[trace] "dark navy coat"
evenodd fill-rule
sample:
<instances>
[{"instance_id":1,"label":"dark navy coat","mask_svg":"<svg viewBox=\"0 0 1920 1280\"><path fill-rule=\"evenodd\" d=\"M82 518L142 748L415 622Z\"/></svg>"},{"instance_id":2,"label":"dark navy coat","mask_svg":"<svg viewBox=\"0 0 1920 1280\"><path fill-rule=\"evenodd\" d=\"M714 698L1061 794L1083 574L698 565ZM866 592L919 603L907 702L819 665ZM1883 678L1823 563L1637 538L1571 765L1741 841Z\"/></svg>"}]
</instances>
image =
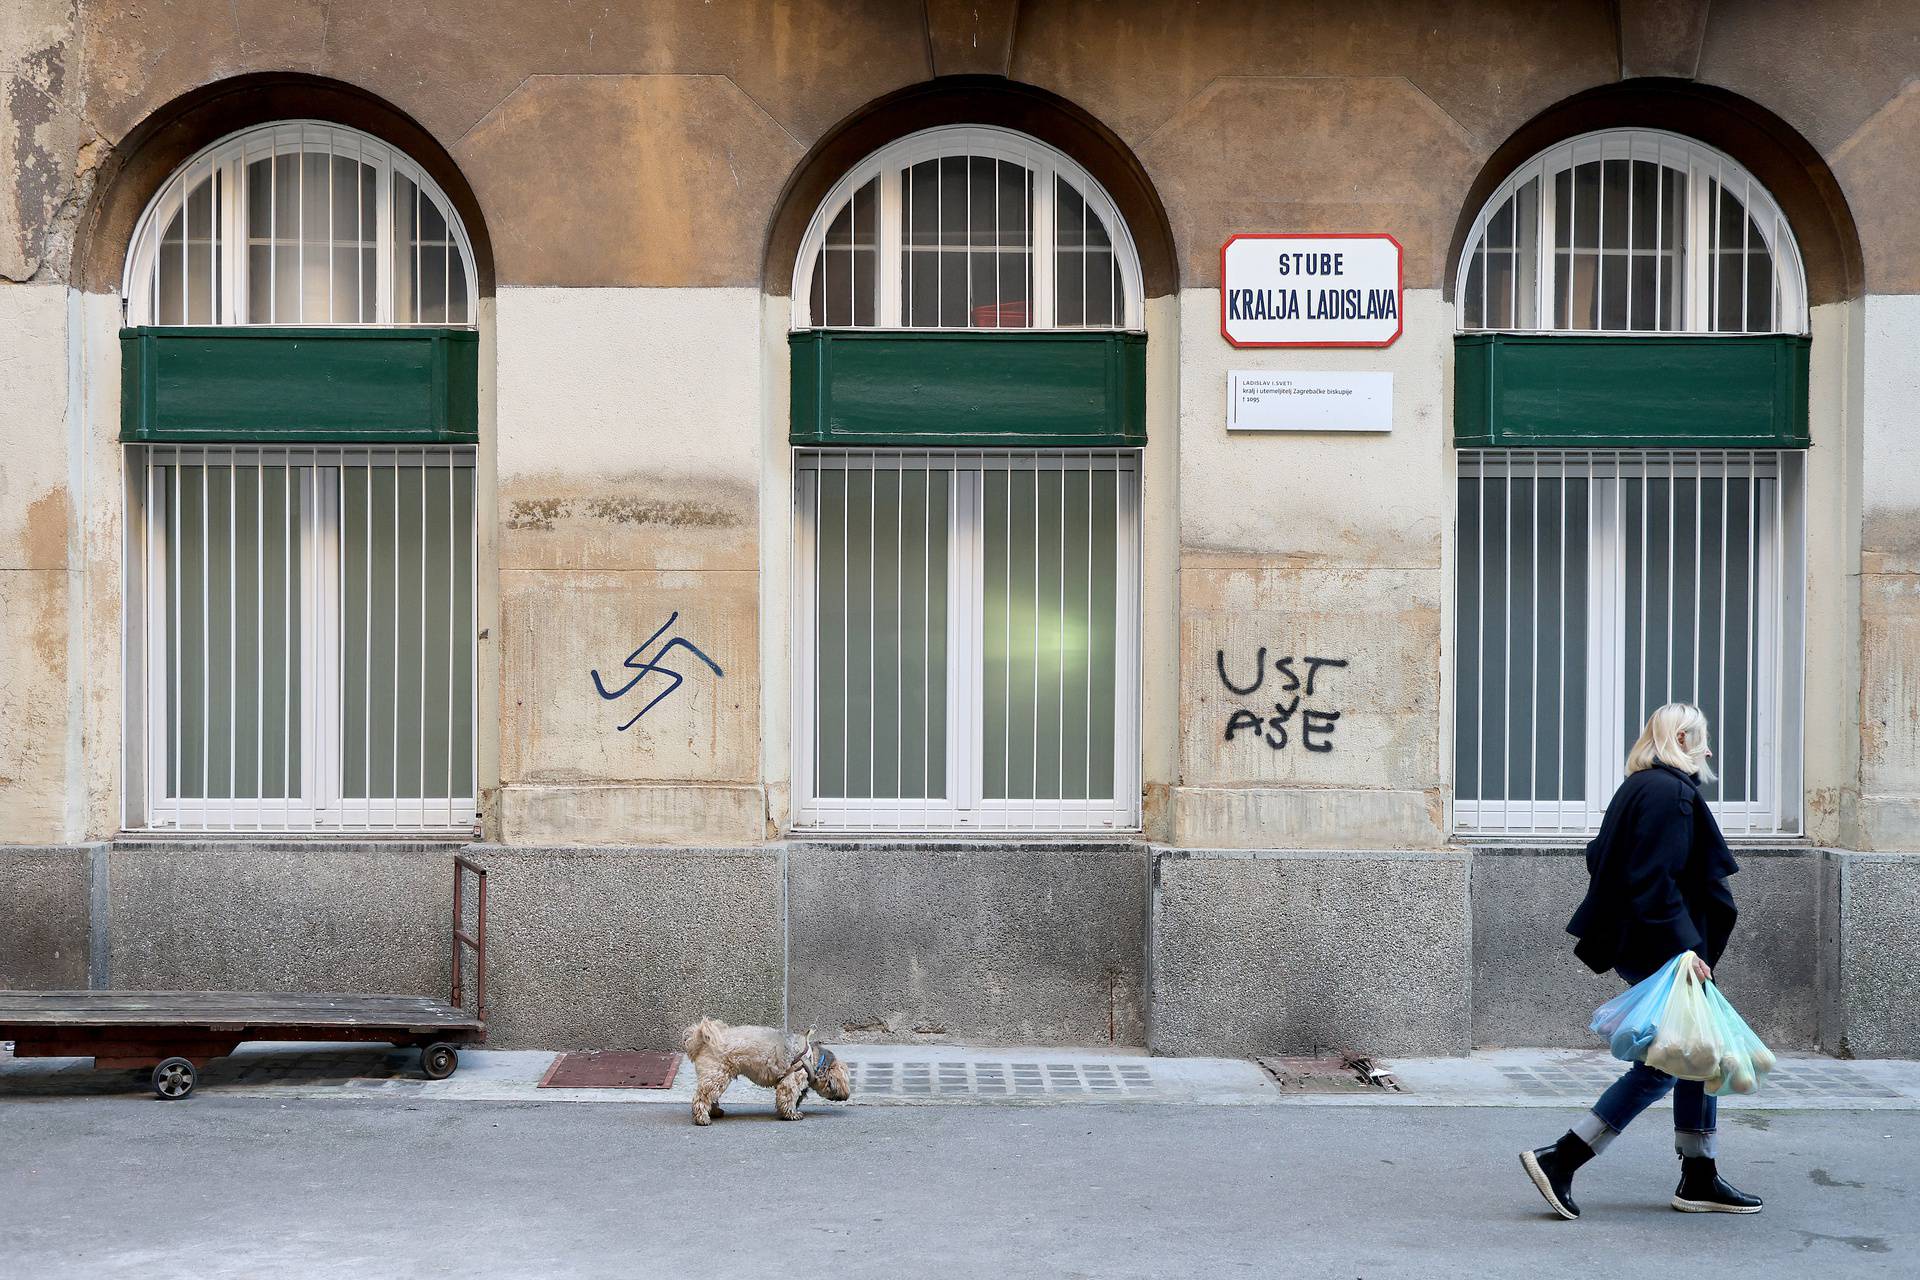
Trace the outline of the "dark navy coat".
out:
<instances>
[{"instance_id":1,"label":"dark navy coat","mask_svg":"<svg viewBox=\"0 0 1920 1280\"><path fill-rule=\"evenodd\" d=\"M1600 830L1585 851L1591 887L1567 927L1579 940L1574 953L1597 973L1619 968L1647 974L1683 951L1691 950L1711 964L1719 963L1738 913L1726 879L1739 870L1693 776L1662 763L1628 776L1612 797Z\"/></svg>"}]
</instances>

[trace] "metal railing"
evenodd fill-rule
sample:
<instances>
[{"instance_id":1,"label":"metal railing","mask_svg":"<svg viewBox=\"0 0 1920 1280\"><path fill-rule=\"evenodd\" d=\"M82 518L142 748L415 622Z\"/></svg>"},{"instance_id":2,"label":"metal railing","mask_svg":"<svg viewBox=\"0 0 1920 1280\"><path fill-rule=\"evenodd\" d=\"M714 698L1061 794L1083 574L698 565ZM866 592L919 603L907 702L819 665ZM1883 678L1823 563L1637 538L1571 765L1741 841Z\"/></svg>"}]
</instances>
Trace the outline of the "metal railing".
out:
<instances>
[{"instance_id":1,"label":"metal railing","mask_svg":"<svg viewBox=\"0 0 1920 1280\"><path fill-rule=\"evenodd\" d=\"M456 855L452 915L452 966L450 1002L455 1008L464 1008L464 947L472 951L475 958L475 1019L485 1022L487 959L486 925L487 917L487 870L485 866L463 855ZM468 872L476 879L475 926L471 934L465 931L463 887Z\"/></svg>"}]
</instances>

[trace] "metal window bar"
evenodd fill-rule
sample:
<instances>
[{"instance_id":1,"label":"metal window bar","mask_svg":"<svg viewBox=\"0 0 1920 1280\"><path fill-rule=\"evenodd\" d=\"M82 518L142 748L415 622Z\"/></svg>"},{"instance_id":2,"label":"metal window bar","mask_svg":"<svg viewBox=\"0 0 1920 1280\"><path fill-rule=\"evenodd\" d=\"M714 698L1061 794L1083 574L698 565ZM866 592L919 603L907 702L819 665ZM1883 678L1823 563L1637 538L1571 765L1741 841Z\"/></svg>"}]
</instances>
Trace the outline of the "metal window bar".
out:
<instances>
[{"instance_id":1,"label":"metal window bar","mask_svg":"<svg viewBox=\"0 0 1920 1280\"><path fill-rule=\"evenodd\" d=\"M903 326L912 326L916 321L915 303L918 297L915 287L917 263L913 233L915 213L915 199L911 165L900 169L899 178L900 198L904 207L900 219L903 229L900 239L906 244L902 254L905 269L906 285L901 294L901 313L896 321Z\"/></svg>"},{"instance_id":2,"label":"metal window bar","mask_svg":"<svg viewBox=\"0 0 1920 1280\"><path fill-rule=\"evenodd\" d=\"M1724 828L1733 835L1779 834L1799 828L1799 613L1804 596L1794 551L1801 541L1798 466L1772 451L1465 451L1460 452L1457 698L1473 700L1455 715L1455 826L1477 836L1528 837L1593 830L1623 772L1625 754L1649 711L1668 700L1693 701L1707 712L1723 778L1707 792ZM1585 524L1585 543L1569 534Z\"/></svg>"},{"instance_id":3,"label":"metal window bar","mask_svg":"<svg viewBox=\"0 0 1920 1280\"><path fill-rule=\"evenodd\" d=\"M150 446L135 452L142 552L137 558L139 609L128 622L141 649L145 711L142 826L156 830L469 830L476 818L473 450ZM387 649L368 640L389 630L396 641L386 672L374 668ZM393 593L373 588L388 573Z\"/></svg>"},{"instance_id":4,"label":"metal window bar","mask_svg":"<svg viewBox=\"0 0 1920 1280\"><path fill-rule=\"evenodd\" d=\"M944 179L945 166L942 162L942 157L936 157L933 162L935 173L935 215L934 242L940 248L935 260L936 265L934 326L942 327L946 326L946 316L944 308L944 289L946 270L947 227L945 222Z\"/></svg>"},{"instance_id":5,"label":"metal window bar","mask_svg":"<svg viewBox=\"0 0 1920 1280\"><path fill-rule=\"evenodd\" d=\"M1656 330L1682 327L1683 321L1673 315L1666 302L1664 291L1664 268L1666 220L1665 190L1666 172L1662 139L1655 144L1655 206L1654 221L1655 243L1654 268L1654 323L1650 327Z\"/></svg>"},{"instance_id":6,"label":"metal window bar","mask_svg":"<svg viewBox=\"0 0 1920 1280\"><path fill-rule=\"evenodd\" d=\"M806 451L796 453L795 506L801 678L796 681L796 822L831 829L1115 830L1138 825L1135 667L1138 545L1137 455L1129 450L1057 453ZM921 751L898 749L918 737Z\"/></svg>"}]
</instances>

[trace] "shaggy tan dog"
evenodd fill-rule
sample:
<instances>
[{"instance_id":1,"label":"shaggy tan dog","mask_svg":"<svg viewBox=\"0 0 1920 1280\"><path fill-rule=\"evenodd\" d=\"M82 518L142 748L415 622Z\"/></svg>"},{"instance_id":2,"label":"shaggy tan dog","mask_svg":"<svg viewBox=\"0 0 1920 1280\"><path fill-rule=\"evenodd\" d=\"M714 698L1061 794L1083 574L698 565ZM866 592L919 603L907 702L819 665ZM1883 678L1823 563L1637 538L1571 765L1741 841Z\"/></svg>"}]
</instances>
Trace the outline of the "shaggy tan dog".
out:
<instances>
[{"instance_id":1,"label":"shaggy tan dog","mask_svg":"<svg viewBox=\"0 0 1920 1280\"><path fill-rule=\"evenodd\" d=\"M832 1101L846 1101L853 1093L848 1068L830 1050L813 1042L811 1029L805 1036L787 1035L774 1028L762 1026L735 1026L707 1017L686 1031L682 1047L696 1071L696 1087L692 1105L693 1124L703 1126L725 1114L718 1104L721 1095L738 1075L775 1091L776 1114L785 1121L803 1118L798 1105L809 1088Z\"/></svg>"}]
</instances>

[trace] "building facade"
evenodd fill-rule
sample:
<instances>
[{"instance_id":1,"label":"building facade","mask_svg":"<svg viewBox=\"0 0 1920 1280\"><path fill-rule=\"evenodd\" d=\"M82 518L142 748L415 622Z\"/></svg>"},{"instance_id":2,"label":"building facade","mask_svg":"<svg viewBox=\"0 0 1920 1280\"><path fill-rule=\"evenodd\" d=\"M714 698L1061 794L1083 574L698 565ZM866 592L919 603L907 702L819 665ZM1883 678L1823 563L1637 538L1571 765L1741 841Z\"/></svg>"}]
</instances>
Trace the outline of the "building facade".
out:
<instances>
[{"instance_id":1,"label":"building facade","mask_svg":"<svg viewBox=\"0 0 1920 1280\"><path fill-rule=\"evenodd\" d=\"M494 6L25 0L0 19L0 425L0 986L435 990L448 978L444 919L453 852L473 849L492 868L490 1012L496 1045L661 1045L698 1015L818 1026L829 1038L1143 1045L1162 1052L1463 1052L1475 1045L1577 1043L1606 985L1577 967L1561 928L1585 881L1582 855L1646 710L1675 698L1708 710L1721 775L1708 794L1744 862L1727 988L1774 1042L1872 1055L1920 1054L1920 457L1908 419L1920 370L1920 217L1915 216L1920 14L1871 0L1791 3L1371 5L895 0ZM1391 254L1392 271L1348 293L1334 254ZM1300 289L1257 289L1226 245Z\"/></svg>"}]
</instances>

